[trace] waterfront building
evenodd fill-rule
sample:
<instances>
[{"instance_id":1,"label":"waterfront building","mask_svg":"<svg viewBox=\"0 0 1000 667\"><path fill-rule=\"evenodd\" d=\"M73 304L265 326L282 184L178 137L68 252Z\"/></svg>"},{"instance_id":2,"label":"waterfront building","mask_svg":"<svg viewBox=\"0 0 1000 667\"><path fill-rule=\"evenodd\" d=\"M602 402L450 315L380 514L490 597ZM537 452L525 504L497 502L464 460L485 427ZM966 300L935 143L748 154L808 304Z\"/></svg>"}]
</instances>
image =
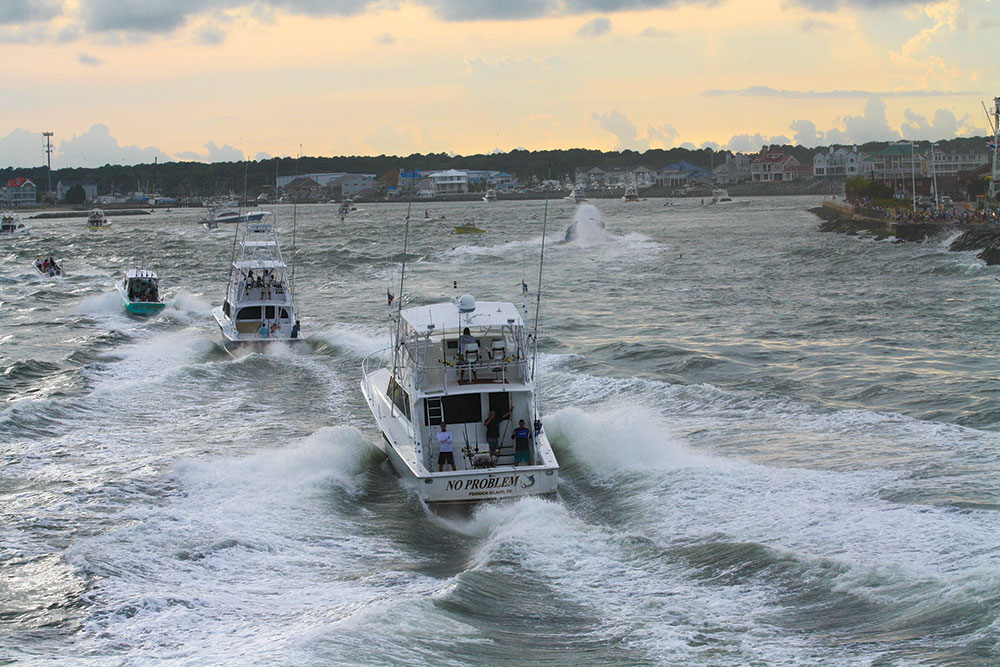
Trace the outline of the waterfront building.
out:
<instances>
[{"instance_id":1,"label":"waterfront building","mask_svg":"<svg viewBox=\"0 0 1000 667\"><path fill-rule=\"evenodd\" d=\"M318 201L322 196L323 192L323 188L314 178L304 176L295 178L282 187L283 193L291 197L293 201L303 202L304 201Z\"/></svg>"},{"instance_id":2,"label":"waterfront building","mask_svg":"<svg viewBox=\"0 0 1000 667\"><path fill-rule=\"evenodd\" d=\"M31 180L24 177L17 177L7 181L7 185L0 192L0 204L4 208L20 208L26 206L32 206L36 203L37 193L37 189L35 185Z\"/></svg>"},{"instance_id":3,"label":"waterfront building","mask_svg":"<svg viewBox=\"0 0 1000 667\"><path fill-rule=\"evenodd\" d=\"M775 182L786 182L802 180L804 173L798 160L793 156L775 152L762 151L759 155L754 158L751 163L751 173L752 181L756 183ZM812 169L807 167L807 172L811 173Z\"/></svg>"},{"instance_id":4,"label":"waterfront building","mask_svg":"<svg viewBox=\"0 0 1000 667\"><path fill-rule=\"evenodd\" d=\"M831 145L826 152L819 152L813 156L813 178L828 178L847 179L857 177L861 172L861 157L854 146L849 152L845 147L835 148Z\"/></svg>"},{"instance_id":5,"label":"waterfront building","mask_svg":"<svg viewBox=\"0 0 1000 667\"><path fill-rule=\"evenodd\" d=\"M427 177L431 186L429 190L435 194L459 194L468 192L468 176L466 172L453 169L442 171L432 173Z\"/></svg>"},{"instance_id":6,"label":"waterfront building","mask_svg":"<svg viewBox=\"0 0 1000 667\"><path fill-rule=\"evenodd\" d=\"M752 179L751 168L751 164L754 156L743 153L732 153L726 152L725 164L722 164L715 168L714 173L715 179L717 183L723 185L747 182Z\"/></svg>"},{"instance_id":7,"label":"waterfront building","mask_svg":"<svg viewBox=\"0 0 1000 667\"><path fill-rule=\"evenodd\" d=\"M961 153L954 151L945 152L936 147L933 152L933 159L927 161L928 175L947 176L956 176L961 172L972 172L989 163L991 157L986 151L978 152L967 152Z\"/></svg>"},{"instance_id":8,"label":"waterfront building","mask_svg":"<svg viewBox=\"0 0 1000 667\"><path fill-rule=\"evenodd\" d=\"M56 191L56 200L60 202L65 201L66 193L73 187L78 185L84 190L85 196L85 201L89 202L93 202L97 200L97 187L96 183L86 183L74 180L61 180L57 182Z\"/></svg>"},{"instance_id":9,"label":"waterfront building","mask_svg":"<svg viewBox=\"0 0 1000 667\"><path fill-rule=\"evenodd\" d=\"M360 194L374 191L376 186L376 176L372 174L360 174L341 172L329 172L325 173L318 173L302 174L295 176L281 176L277 178L277 187L286 192L289 185L294 181L301 178L309 178L319 186L320 190L316 192L316 196L320 197L324 191L338 193L336 198L345 197L353 197Z\"/></svg>"},{"instance_id":10,"label":"waterfront building","mask_svg":"<svg viewBox=\"0 0 1000 667\"><path fill-rule=\"evenodd\" d=\"M922 176L927 156L910 143L900 144L891 144L877 151L867 152L862 155L861 172L862 177L882 182L890 187L896 192L910 191L913 183L918 176Z\"/></svg>"},{"instance_id":11,"label":"waterfront building","mask_svg":"<svg viewBox=\"0 0 1000 667\"><path fill-rule=\"evenodd\" d=\"M667 166L659 170L656 177L656 184L668 188L682 188L688 186L708 186L714 181L714 174L709 170L685 161L681 161Z\"/></svg>"}]
</instances>

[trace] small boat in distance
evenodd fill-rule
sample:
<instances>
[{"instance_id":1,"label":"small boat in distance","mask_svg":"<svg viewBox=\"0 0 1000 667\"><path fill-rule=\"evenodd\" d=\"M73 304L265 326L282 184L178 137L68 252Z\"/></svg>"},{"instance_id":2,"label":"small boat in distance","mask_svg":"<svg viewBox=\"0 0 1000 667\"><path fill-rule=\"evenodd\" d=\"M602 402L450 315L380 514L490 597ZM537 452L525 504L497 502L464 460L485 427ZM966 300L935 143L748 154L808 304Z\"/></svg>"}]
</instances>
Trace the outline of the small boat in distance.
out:
<instances>
[{"instance_id":1,"label":"small boat in distance","mask_svg":"<svg viewBox=\"0 0 1000 667\"><path fill-rule=\"evenodd\" d=\"M33 263L33 266L42 274L51 277L65 276L65 273L62 267L51 257L43 258L39 255Z\"/></svg>"},{"instance_id":2,"label":"small boat in distance","mask_svg":"<svg viewBox=\"0 0 1000 667\"><path fill-rule=\"evenodd\" d=\"M216 228L220 224L231 224L251 222L256 222L261 220L270 213L266 211L249 211L245 213L239 208L221 207L209 208L209 215L203 223L207 228L212 229ZM209 226L214 223L215 227Z\"/></svg>"},{"instance_id":3,"label":"small boat in distance","mask_svg":"<svg viewBox=\"0 0 1000 667\"><path fill-rule=\"evenodd\" d=\"M517 307L508 302L478 302L468 294L454 301L400 310L396 326L394 347L366 357L362 366L361 390L383 437L382 449L400 476L424 502L436 505L556 494L560 468L543 429L537 409L529 337ZM455 447L450 455L440 443ZM438 435L446 430L451 437Z\"/></svg>"},{"instance_id":4,"label":"small boat in distance","mask_svg":"<svg viewBox=\"0 0 1000 667\"><path fill-rule=\"evenodd\" d=\"M636 184L632 183L625 186L623 201L629 203L639 202L640 200Z\"/></svg>"},{"instance_id":5,"label":"small boat in distance","mask_svg":"<svg viewBox=\"0 0 1000 667\"><path fill-rule=\"evenodd\" d=\"M497 194L495 189L488 189L483 197L483 201L488 203L497 201Z\"/></svg>"},{"instance_id":6,"label":"small boat in distance","mask_svg":"<svg viewBox=\"0 0 1000 667\"><path fill-rule=\"evenodd\" d=\"M578 186L574 186L569 195L564 198L565 200L572 201L579 204L580 203L586 202L585 191Z\"/></svg>"},{"instance_id":7,"label":"small boat in distance","mask_svg":"<svg viewBox=\"0 0 1000 667\"><path fill-rule=\"evenodd\" d=\"M110 228L111 224L102 209L93 209L89 214L87 219L86 228L89 230L98 230Z\"/></svg>"},{"instance_id":8,"label":"small boat in distance","mask_svg":"<svg viewBox=\"0 0 1000 667\"><path fill-rule=\"evenodd\" d=\"M30 233L31 226L24 224L16 213L10 212L4 212L0 214L0 237L12 237L26 235Z\"/></svg>"},{"instance_id":9,"label":"small boat in distance","mask_svg":"<svg viewBox=\"0 0 1000 667\"><path fill-rule=\"evenodd\" d=\"M219 326L228 352L241 345L251 344L256 346L299 339L299 329L293 302L294 287L291 283L287 267L282 258L276 230L271 220L248 222L239 243L239 256L232 261L224 303L213 309L213 315Z\"/></svg>"},{"instance_id":10,"label":"small boat in distance","mask_svg":"<svg viewBox=\"0 0 1000 667\"><path fill-rule=\"evenodd\" d=\"M478 234L485 233L486 230L480 228L474 225L476 224L470 222L469 224L463 225L459 225L454 227L456 234Z\"/></svg>"},{"instance_id":11,"label":"small boat in distance","mask_svg":"<svg viewBox=\"0 0 1000 667\"><path fill-rule=\"evenodd\" d=\"M709 204L712 205L725 205L729 206L742 205L750 204L749 200L741 200L737 201L732 199L726 190L717 188L712 190L712 198Z\"/></svg>"},{"instance_id":12,"label":"small boat in distance","mask_svg":"<svg viewBox=\"0 0 1000 667\"><path fill-rule=\"evenodd\" d=\"M140 267L125 270L123 277L116 284L116 288L122 299L123 306L129 313L139 315L151 315L160 312L166 305L159 292L158 276L154 272Z\"/></svg>"}]
</instances>

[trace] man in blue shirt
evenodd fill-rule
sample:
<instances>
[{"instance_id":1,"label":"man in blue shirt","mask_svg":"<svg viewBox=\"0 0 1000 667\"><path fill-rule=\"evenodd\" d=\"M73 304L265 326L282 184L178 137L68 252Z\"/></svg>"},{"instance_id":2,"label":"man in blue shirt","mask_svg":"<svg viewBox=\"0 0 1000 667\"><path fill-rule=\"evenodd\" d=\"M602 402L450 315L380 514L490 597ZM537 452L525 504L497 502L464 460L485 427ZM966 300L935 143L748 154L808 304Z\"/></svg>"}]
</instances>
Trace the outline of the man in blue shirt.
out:
<instances>
[{"instance_id":1,"label":"man in blue shirt","mask_svg":"<svg viewBox=\"0 0 1000 667\"><path fill-rule=\"evenodd\" d=\"M526 426L524 420L520 420L518 428L514 430L512 437L515 441L514 467L518 466L519 462L523 461L527 465L532 465L531 460L530 449L531 431Z\"/></svg>"},{"instance_id":2,"label":"man in blue shirt","mask_svg":"<svg viewBox=\"0 0 1000 667\"><path fill-rule=\"evenodd\" d=\"M443 471L444 464L450 464L453 471L456 469L453 452L453 438L452 433L448 431L445 423L441 423L441 430L437 435L437 439L439 447L439 455L438 460L439 468L439 472Z\"/></svg>"}]
</instances>

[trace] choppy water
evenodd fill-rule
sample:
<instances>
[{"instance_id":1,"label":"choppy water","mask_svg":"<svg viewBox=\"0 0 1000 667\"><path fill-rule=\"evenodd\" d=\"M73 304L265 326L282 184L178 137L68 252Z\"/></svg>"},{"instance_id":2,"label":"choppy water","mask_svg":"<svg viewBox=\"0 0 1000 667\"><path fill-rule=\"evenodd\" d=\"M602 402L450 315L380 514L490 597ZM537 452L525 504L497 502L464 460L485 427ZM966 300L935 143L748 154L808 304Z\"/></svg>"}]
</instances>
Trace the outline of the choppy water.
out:
<instances>
[{"instance_id":1,"label":"choppy water","mask_svg":"<svg viewBox=\"0 0 1000 667\"><path fill-rule=\"evenodd\" d=\"M368 205L341 224L333 207L302 207L298 214L297 303L312 353L271 352L232 360L220 350L209 310L221 298L233 236L196 226L199 211L115 219L109 232L85 232L82 220L33 222L33 236L0 249L0 659L67 663L509 664L993 665L1000 662L1000 452L995 270L939 241L898 245L818 232L810 198L763 198L742 209L713 210L694 202L596 202L608 232L584 243L550 243L546 256L541 397L550 438L563 467L561 498L483 507L469 517L436 518L406 494L374 444L379 440L357 388L362 357L388 341L385 290L398 275L404 205ZM543 203L426 205L449 222L412 222L407 290L415 304L460 294L517 301L522 277L535 289ZM121 312L111 284L118 270L139 258L159 272L172 305L153 320L131 319ZM29 266L36 253L57 255L70 276L44 279ZM549 203L550 242L574 219L572 204ZM449 225L472 218L489 231L480 237L456 236ZM280 207L279 225L290 258L290 209Z\"/></svg>"}]
</instances>

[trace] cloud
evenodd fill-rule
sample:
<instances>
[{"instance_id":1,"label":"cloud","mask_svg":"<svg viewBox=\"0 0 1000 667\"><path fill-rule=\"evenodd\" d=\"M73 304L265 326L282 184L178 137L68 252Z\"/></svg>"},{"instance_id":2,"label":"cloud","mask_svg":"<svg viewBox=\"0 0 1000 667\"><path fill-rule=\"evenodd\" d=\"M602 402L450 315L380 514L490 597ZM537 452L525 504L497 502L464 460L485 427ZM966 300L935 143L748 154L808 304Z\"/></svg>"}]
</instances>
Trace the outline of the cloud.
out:
<instances>
[{"instance_id":1,"label":"cloud","mask_svg":"<svg viewBox=\"0 0 1000 667\"><path fill-rule=\"evenodd\" d=\"M393 44L397 41L390 33L384 33L378 36L374 39L374 43L384 45L389 45Z\"/></svg>"},{"instance_id":2,"label":"cloud","mask_svg":"<svg viewBox=\"0 0 1000 667\"><path fill-rule=\"evenodd\" d=\"M576 35L582 37L596 37L604 35L611 31L611 26L610 20L604 17L600 17L591 20L582 25L576 32Z\"/></svg>"},{"instance_id":3,"label":"cloud","mask_svg":"<svg viewBox=\"0 0 1000 667\"><path fill-rule=\"evenodd\" d=\"M961 118L957 118L949 109L937 109L931 121L908 108L904 112L905 121L901 126L901 135L909 139L928 140L935 140L952 138L964 134L974 134L979 129L972 126L969 114L965 114Z\"/></svg>"},{"instance_id":4,"label":"cloud","mask_svg":"<svg viewBox=\"0 0 1000 667\"><path fill-rule=\"evenodd\" d=\"M757 133L753 134L746 134L734 135L730 140L723 148L736 152L757 152L763 147L773 143L785 143L788 141L782 142L775 141L770 137Z\"/></svg>"},{"instance_id":5,"label":"cloud","mask_svg":"<svg viewBox=\"0 0 1000 667\"><path fill-rule=\"evenodd\" d=\"M626 116L616 109L609 113L601 114L593 113L592 117L600 127L615 136L616 142L614 150L620 151L627 150L645 151L651 147L664 148L671 148L680 133L671 125L651 126L647 128L645 135L640 134L639 130Z\"/></svg>"},{"instance_id":6,"label":"cloud","mask_svg":"<svg viewBox=\"0 0 1000 667\"><path fill-rule=\"evenodd\" d=\"M4 0L0 5L0 25L8 24L12 25L51 20L62 13L61 3L56 0Z\"/></svg>"},{"instance_id":7,"label":"cloud","mask_svg":"<svg viewBox=\"0 0 1000 667\"><path fill-rule=\"evenodd\" d=\"M272 159L273 157L272 155L266 152L258 152L254 157L255 160L259 161Z\"/></svg>"},{"instance_id":8,"label":"cloud","mask_svg":"<svg viewBox=\"0 0 1000 667\"><path fill-rule=\"evenodd\" d=\"M899 7L926 5L931 0L788 0L787 5L797 5L813 11L833 13L844 7L854 7L859 9L876 10L889 9Z\"/></svg>"},{"instance_id":9,"label":"cloud","mask_svg":"<svg viewBox=\"0 0 1000 667\"><path fill-rule=\"evenodd\" d=\"M224 42L226 35L225 31L210 25L204 25L196 30L194 36L196 43L204 45L214 46Z\"/></svg>"},{"instance_id":10,"label":"cloud","mask_svg":"<svg viewBox=\"0 0 1000 667\"><path fill-rule=\"evenodd\" d=\"M216 145L214 141L210 141L203 145L207 152L204 162L228 162L241 161L245 158L243 152L227 144L220 147Z\"/></svg>"},{"instance_id":11,"label":"cloud","mask_svg":"<svg viewBox=\"0 0 1000 667\"><path fill-rule=\"evenodd\" d=\"M742 89L711 89L703 92L701 96L710 97L730 96L772 98L805 99L868 99L874 97L890 97L921 98L963 96L978 96L984 94L980 91L958 91L920 90L898 91L882 91L878 92L859 90L803 91L777 89L765 86L750 86Z\"/></svg>"},{"instance_id":12,"label":"cloud","mask_svg":"<svg viewBox=\"0 0 1000 667\"><path fill-rule=\"evenodd\" d=\"M828 21L815 19L806 19L801 22L800 27L801 30L806 33L812 33L834 29L834 25Z\"/></svg>"},{"instance_id":13,"label":"cloud","mask_svg":"<svg viewBox=\"0 0 1000 667\"><path fill-rule=\"evenodd\" d=\"M791 124L791 128L795 131L794 138L795 142L799 145L807 147L814 147L824 144L824 132L818 131L814 123L808 120L796 120Z\"/></svg>"},{"instance_id":14,"label":"cloud","mask_svg":"<svg viewBox=\"0 0 1000 667\"><path fill-rule=\"evenodd\" d=\"M23 129L15 129L4 137L0 137L0 168L9 167L31 167L45 164L45 156L43 150L44 143L42 133Z\"/></svg>"},{"instance_id":15,"label":"cloud","mask_svg":"<svg viewBox=\"0 0 1000 667\"><path fill-rule=\"evenodd\" d=\"M51 32L41 25L34 25L5 27L0 24L0 44L36 44L49 41Z\"/></svg>"},{"instance_id":16,"label":"cloud","mask_svg":"<svg viewBox=\"0 0 1000 667\"><path fill-rule=\"evenodd\" d=\"M644 38L649 38L666 37L671 36L671 33L668 31L653 27L647 27L641 31L640 36Z\"/></svg>"},{"instance_id":17,"label":"cloud","mask_svg":"<svg viewBox=\"0 0 1000 667\"><path fill-rule=\"evenodd\" d=\"M417 152L417 145L413 137L408 131L395 128L387 124L382 124L370 135L363 138L364 143L379 153L389 155L408 155Z\"/></svg>"},{"instance_id":18,"label":"cloud","mask_svg":"<svg viewBox=\"0 0 1000 667\"><path fill-rule=\"evenodd\" d=\"M88 66L98 66L103 64L103 60L91 55L83 53L79 53L77 57L77 61L81 64Z\"/></svg>"},{"instance_id":19,"label":"cloud","mask_svg":"<svg viewBox=\"0 0 1000 667\"><path fill-rule=\"evenodd\" d=\"M94 167L106 164L133 164L153 162L154 157L164 161L171 160L171 157L158 148L152 147L143 148L132 145L123 146L111 135L107 126L103 124L96 124L83 134L60 142L52 160L60 166L77 167L85 166Z\"/></svg>"}]
</instances>

